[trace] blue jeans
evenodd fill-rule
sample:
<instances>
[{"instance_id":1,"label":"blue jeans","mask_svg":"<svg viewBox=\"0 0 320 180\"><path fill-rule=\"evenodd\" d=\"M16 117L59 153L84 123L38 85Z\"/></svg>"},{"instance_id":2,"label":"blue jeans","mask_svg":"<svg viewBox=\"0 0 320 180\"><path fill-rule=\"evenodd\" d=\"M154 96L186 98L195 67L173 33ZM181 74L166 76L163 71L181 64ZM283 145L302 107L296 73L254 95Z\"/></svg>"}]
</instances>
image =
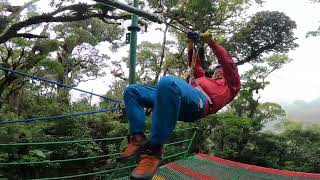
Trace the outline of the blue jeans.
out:
<instances>
[{"instance_id":1,"label":"blue jeans","mask_svg":"<svg viewBox=\"0 0 320 180\"><path fill-rule=\"evenodd\" d=\"M173 76L166 76L161 78L157 85L155 87L142 85L131 85L126 88L124 92L125 111L128 117L130 134L139 133L143 133L145 126L145 114L144 107L152 108L151 125L151 135L150 140L151 144L156 144L161 145L165 143L175 127L177 121L179 120L187 122L192 122L200 118L203 114L204 108L205 110L206 97L198 90L189 85L186 81L179 79ZM202 100L202 105L199 104Z\"/></svg>"}]
</instances>

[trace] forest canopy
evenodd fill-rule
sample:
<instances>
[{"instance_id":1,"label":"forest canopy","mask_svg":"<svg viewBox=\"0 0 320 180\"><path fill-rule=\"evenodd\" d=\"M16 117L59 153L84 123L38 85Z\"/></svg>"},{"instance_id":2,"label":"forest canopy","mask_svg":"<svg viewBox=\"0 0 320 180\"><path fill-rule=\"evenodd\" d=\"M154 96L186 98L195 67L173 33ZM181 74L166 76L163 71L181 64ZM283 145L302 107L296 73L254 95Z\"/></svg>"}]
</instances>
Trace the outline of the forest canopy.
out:
<instances>
[{"instance_id":1,"label":"forest canopy","mask_svg":"<svg viewBox=\"0 0 320 180\"><path fill-rule=\"evenodd\" d=\"M289 58L288 53L298 47L294 32L297 27L295 21L281 11L261 11L254 14L246 13L252 6L264 4L259 0L245 0L241 1L231 0L169 0L140 0L139 8L162 15L167 23L163 24L159 30L164 35L161 44L144 41L137 46L137 83L155 85L162 76L170 74L183 78L187 77L186 36L185 31L197 30L201 32L210 31L218 42L228 50L238 67L246 65L248 69L241 73L241 92L223 111L202 119L199 123L178 123L177 128L198 127L198 133L189 153L191 154L200 149L206 153L243 163L285 170L320 173L320 125L306 127L301 123L289 120L282 106L274 102L260 102L261 93L270 83L267 78L274 72L295 59ZM128 84L128 76L129 54L120 59L113 56L114 52L126 46L125 39L127 31L123 25L124 21L131 19L131 14L113 7L94 1L58 0L43 1L39 0L31 0L15 4L7 0L2 0L0 4L0 67L43 78L75 88L81 83L99 79L107 74L112 77L112 83L105 91L104 96L121 100L123 91ZM100 103L92 103L93 94L83 93L80 99L73 100L70 88L39 81L1 69L0 74L0 122L87 112L113 107L115 103L100 99ZM67 117L56 120L4 124L0 125L0 144L13 143L49 142L64 140L94 139L122 137L128 133L127 121L122 111L97 113L85 116ZM20 163L82 158L118 153L124 147L125 142L116 140L109 142L81 142L60 146L48 146L14 147L0 146L0 163ZM0 170L0 177L16 179L42 178L92 172L96 170L106 170L116 167L114 158L106 157L99 160L93 160L77 162L26 165L2 166ZM205 59L202 63L208 76L212 75L212 64L216 64L217 60L208 47L204 46L205 52ZM139 17L140 33L153 33L145 30L157 23ZM277 123L277 132L270 131L265 127L270 123ZM179 146L168 149L168 153L179 151ZM177 140L182 136L174 135L169 142ZM169 35L175 38L175 42L167 39ZM317 35L319 30L315 30L309 35ZM190 136L192 132L185 132L184 136ZM149 118L151 110L146 110ZM106 46L101 51L101 44ZM150 128L150 120L146 128Z\"/></svg>"}]
</instances>

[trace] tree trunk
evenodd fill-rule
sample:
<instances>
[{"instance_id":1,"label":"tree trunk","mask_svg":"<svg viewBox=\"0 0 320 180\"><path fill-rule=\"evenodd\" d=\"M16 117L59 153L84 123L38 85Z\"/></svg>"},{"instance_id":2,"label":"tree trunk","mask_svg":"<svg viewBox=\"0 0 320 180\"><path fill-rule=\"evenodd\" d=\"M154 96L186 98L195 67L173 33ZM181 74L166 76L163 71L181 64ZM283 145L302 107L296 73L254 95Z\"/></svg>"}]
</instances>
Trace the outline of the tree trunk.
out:
<instances>
[{"instance_id":1,"label":"tree trunk","mask_svg":"<svg viewBox=\"0 0 320 180\"><path fill-rule=\"evenodd\" d=\"M5 92L8 86L10 86L17 78L17 77L11 74L8 74L7 76L6 74L4 78L0 80L0 109L5 102Z\"/></svg>"},{"instance_id":2,"label":"tree trunk","mask_svg":"<svg viewBox=\"0 0 320 180\"><path fill-rule=\"evenodd\" d=\"M67 81L66 83L68 76L68 69L66 63L67 55L64 54L66 54L62 49L62 52L58 53L58 62L62 65L64 69L63 72L58 73L57 78L57 82L61 84L66 84L68 85ZM69 92L70 90L65 88L58 85L57 89L58 95L58 100L64 104L69 104Z\"/></svg>"}]
</instances>

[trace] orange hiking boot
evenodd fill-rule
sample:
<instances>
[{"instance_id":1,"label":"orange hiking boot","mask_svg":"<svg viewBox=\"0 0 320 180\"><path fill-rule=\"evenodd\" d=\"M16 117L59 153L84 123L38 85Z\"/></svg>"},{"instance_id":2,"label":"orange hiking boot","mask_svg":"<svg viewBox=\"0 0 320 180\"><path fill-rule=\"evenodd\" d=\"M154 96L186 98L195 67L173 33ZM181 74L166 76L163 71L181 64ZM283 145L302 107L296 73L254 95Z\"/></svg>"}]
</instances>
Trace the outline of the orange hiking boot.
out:
<instances>
[{"instance_id":1,"label":"orange hiking boot","mask_svg":"<svg viewBox=\"0 0 320 180\"><path fill-rule=\"evenodd\" d=\"M145 135L142 133L140 134L130 135L129 134L127 138L128 140L128 147L116 158L118 162L119 161L127 161L135 158L143 152L144 148L144 147L147 142Z\"/></svg>"},{"instance_id":2,"label":"orange hiking boot","mask_svg":"<svg viewBox=\"0 0 320 180\"><path fill-rule=\"evenodd\" d=\"M161 162L163 153L163 149L162 146L158 145L157 146L147 145L146 149L145 150L140 156L138 164L131 174L130 178L133 179L140 180L144 180L151 179L156 172L157 169Z\"/></svg>"}]
</instances>

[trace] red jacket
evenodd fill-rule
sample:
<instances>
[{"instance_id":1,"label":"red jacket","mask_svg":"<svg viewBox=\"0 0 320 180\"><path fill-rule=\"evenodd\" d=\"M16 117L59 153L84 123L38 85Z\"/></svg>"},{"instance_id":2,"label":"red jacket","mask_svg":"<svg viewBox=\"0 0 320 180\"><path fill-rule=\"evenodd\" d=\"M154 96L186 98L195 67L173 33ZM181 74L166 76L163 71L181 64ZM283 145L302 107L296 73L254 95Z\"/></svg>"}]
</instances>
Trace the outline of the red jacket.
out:
<instances>
[{"instance_id":1,"label":"red jacket","mask_svg":"<svg viewBox=\"0 0 320 180\"><path fill-rule=\"evenodd\" d=\"M227 104L233 100L240 90L241 83L240 78L237 67L230 56L224 48L220 46L217 42L212 41L209 45L212 50L217 57L218 61L222 68L224 78L220 79L215 79L206 77L204 69L200 66L200 59L197 55L196 63L194 69L194 77L201 87L207 94L210 98L213 104L211 111L209 110L208 99L206 106L206 114L211 114L216 112L222 108ZM193 50L188 48L188 52L189 66L192 60ZM193 82L192 87L197 87Z\"/></svg>"}]
</instances>

